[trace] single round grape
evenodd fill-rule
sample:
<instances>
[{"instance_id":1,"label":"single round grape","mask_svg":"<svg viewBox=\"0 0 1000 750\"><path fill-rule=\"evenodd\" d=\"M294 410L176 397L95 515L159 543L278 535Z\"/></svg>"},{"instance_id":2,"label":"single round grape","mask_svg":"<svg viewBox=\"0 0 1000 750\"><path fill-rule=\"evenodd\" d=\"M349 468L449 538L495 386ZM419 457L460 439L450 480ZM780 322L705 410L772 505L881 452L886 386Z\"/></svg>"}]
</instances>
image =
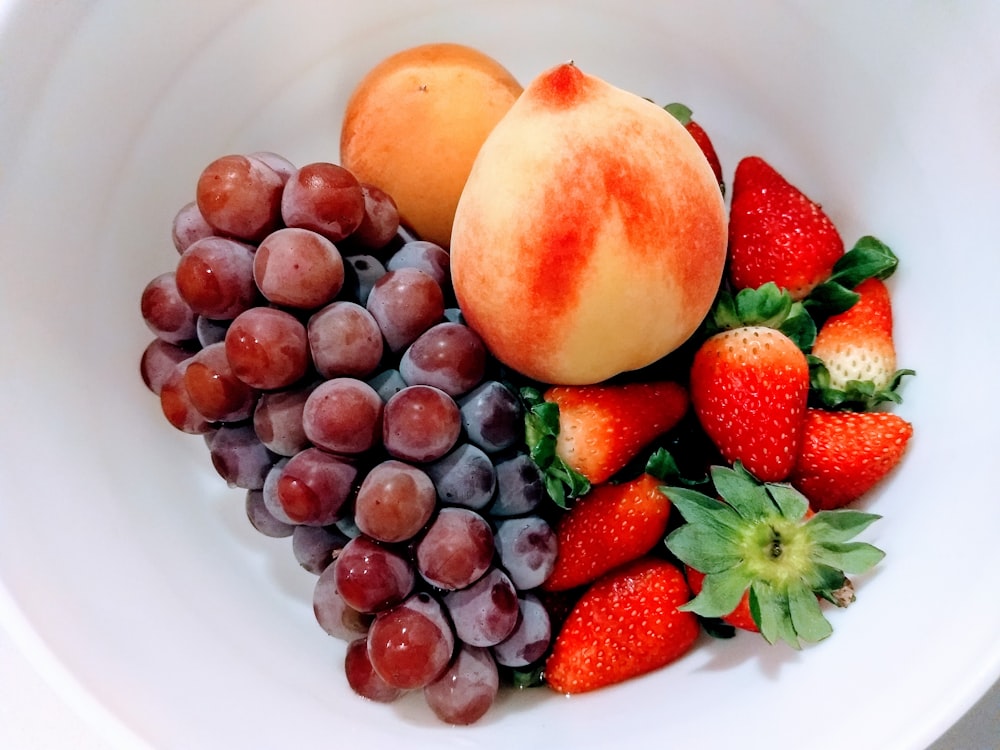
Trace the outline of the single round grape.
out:
<instances>
[{"instance_id":1,"label":"single round grape","mask_svg":"<svg viewBox=\"0 0 1000 750\"><path fill-rule=\"evenodd\" d=\"M523 408L516 394L504 384L495 380L488 380L458 400L463 427L470 442L476 445L488 453L495 453L511 447L523 439L525 430Z\"/></svg>"},{"instance_id":2,"label":"single round grape","mask_svg":"<svg viewBox=\"0 0 1000 750\"><path fill-rule=\"evenodd\" d=\"M415 536L429 521L436 507L435 487L429 476L419 468L390 458L371 468L363 480L356 496L354 514L355 522L363 533L377 540L391 543L405 541Z\"/></svg>"},{"instance_id":3,"label":"single round grape","mask_svg":"<svg viewBox=\"0 0 1000 750\"><path fill-rule=\"evenodd\" d=\"M386 265L388 270L396 270L402 268L414 268L429 274L444 289L448 289L451 283L450 272L450 256L442 247L433 242L420 240L414 240L405 243L390 257Z\"/></svg>"},{"instance_id":4,"label":"single round grape","mask_svg":"<svg viewBox=\"0 0 1000 750\"><path fill-rule=\"evenodd\" d=\"M400 222L400 216L396 203L388 193L374 185L362 183L361 187L364 199L364 215L361 222L355 231L352 237L366 247L375 250L383 248L396 236Z\"/></svg>"},{"instance_id":5,"label":"single round grape","mask_svg":"<svg viewBox=\"0 0 1000 750\"><path fill-rule=\"evenodd\" d=\"M213 425L195 408L190 399L184 380L184 373L191 359L187 359L177 364L172 371L160 385L160 394L161 410L169 423L178 430L190 434L206 434L214 429Z\"/></svg>"},{"instance_id":6,"label":"single round grape","mask_svg":"<svg viewBox=\"0 0 1000 750\"><path fill-rule=\"evenodd\" d=\"M344 300L355 302L361 305L366 305L372 289L377 281L388 272L381 261L371 255L366 254L356 255L348 255L345 259L345 281L341 296Z\"/></svg>"},{"instance_id":7,"label":"single round grape","mask_svg":"<svg viewBox=\"0 0 1000 750\"><path fill-rule=\"evenodd\" d=\"M381 371L366 381L379 395L383 402L387 402L390 398L400 391L407 387L397 369L388 369Z\"/></svg>"},{"instance_id":8,"label":"single round grape","mask_svg":"<svg viewBox=\"0 0 1000 750\"><path fill-rule=\"evenodd\" d=\"M496 500L490 509L491 516L504 517L524 515L533 512L543 501L546 495L544 480L536 463L525 453L519 453L496 464L497 482Z\"/></svg>"},{"instance_id":9,"label":"single round grape","mask_svg":"<svg viewBox=\"0 0 1000 750\"><path fill-rule=\"evenodd\" d=\"M179 254L183 253L190 245L199 240L214 235L216 230L204 219L195 201L191 201L180 208L173 219L171 233L173 243Z\"/></svg>"},{"instance_id":10,"label":"single round grape","mask_svg":"<svg viewBox=\"0 0 1000 750\"><path fill-rule=\"evenodd\" d=\"M438 718L447 723L455 725L470 725L482 718L494 704L499 691L499 674L496 663L489 650L463 644L448 668L442 675L423 689L423 694L427 704Z\"/></svg>"},{"instance_id":11,"label":"single round grape","mask_svg":"<svg viewBox=\"0 0 1000 750\"><path fill-rule=\"evenodd\" d=\"M185 371L185 386L192 404L208 421L235 422L248 419L253 412L257 398L257 390L247 385L234 374L226 354L224 343L216 343L203 348L192 357Z\"/></svg>"},{"instance_id":12,"label":"single round grape","mask_svg":"<svg viewBox=\"0 0 1000 750\"><path fill-rule=\"evenodd\" d=\"M347 454L358 454L366 452L377 444L380 436L383 403L377 392L366 383L358 379L343 377L324 381L314 388L306 400L302 417L305 434L314 445L336 453Z\"/></svg>"},{"instance_id":13,"label":"single round grape","mask_svg":"<svg viewBox=\"0 0 1000 750\"><path fill-rule=\"evenodd\" d=\"M519 590L528 590L540 586L550 575L555 565L558 549L557 537L551 526L542 517L535 515L531 515L518 518L506 519L496 524L495 543L501 563L515 585Z\"/></svg>"},{"instance_id":14,"label":"single round grape","mask_svg":"<svg viewBox=\"0 0 1000 750\"><path fill-rule=\"evenodd\" d=\"M402 268L386 273L375 282L367 299L366 306L376 320L391 351L396 352L401 351L432 325L441 321L444 310L444 296L440 285L430 276L422 271L412 268Z\"/></svg>"},{"instance_id":15,"label":"single round grape","mask_svg":"<svg viewBox=\"0 0 1000 750\"><path fill-rule=\"evenodd\" d=\"M197 314L215 320L230 320L259 303L259 292L253 278L253 249L249 245L230 239L215 236L202 239L189 246L179 258L176 268L176 281L179 293Z\"/></svg>"},{"instance_id":16,"label":"single round grape","mask_svg":"<svg viewBox=\"0 0 1000 750\"><path fill-rule=\"evenodd\" d=\"M279 520L270 512L264 500L264 489L247 490L245 502L246 513L249 521L254 529L265 536L273 538L283 538L291 536L296 527Z\"/></svg>"},{"instance_id":17,"label":"single round grape","mask_svg":"<svg viewBox=\"0 0 1000 750\"><path fill-rule=\"evenodd\" d=\"M144 350L140 358L139 369L140 375L145 385L152 393L159 395L163 384L174 371L176 365L192 357L194 353L190 349L169 343L159 338L154 338Z\"/></svg>"},{"instance_id":18,"label":"single round grape","mask_svg":"<svg viewBox=\"0 0 1000 750\"><path fill-rule=\"evenodd\" d=\"M443 322L433 326L423 333L404 351L399 364L399 371L406 382L412 385L421 384L434 386L455 397L465 394L480 383L486 370L487 350L482 340L471 328L457 323Z\"/></svg>"},{"instance_id":19,"label":"single round grape","mask_svg":"<svg viewBox=\"0 0 1000 750\"><path fill-rule=\"evenodd\" d=\"M341 376L364 377L375 372L382 359L384 344L378 324L369 312L359 304L344 300L340 300L327 305L312 315L307 324L307 333L312 360L317 371L325 378Z\"/></svg>"},{"instance_id":20,"label":"single round grape","mask_svg":"<svg viewBox=\"0 0 1000 750\"><path fill-rule=\"evenodd\" d=\"M469 509L450 507L442 508L416 546L415 553L418 572L429 583L438 588L448 590L462 589L477 581L491 566L494 553L494 542L492 530L483 516Z\"/></svg>"},{"instance_id":21,"label":"single round grape","mask_svg":"<svg viewBox=\"0 0 1000 750\"><path fill-rule=\"evenodd\" d=\"M402 689L391 685L381 678L374 669L369 658L367 638L363 637L354 640L348 644L345 656L345 673L348 683L354 692L363 697L379 703L390 703L396 700L406 692Z\"/></svg>"},{"instance_id":22,"label":"single round grape","mask_svg":"<svg viewBox=\"0 0 1000 750\"><path fill-rule=\"evenodd\" d=\"M182 344L194 341L197 337L196 324L197 314L181 294L178 288L176 274L172 272L166 272L155 277L145 286L140 299L140 309L142 317L148 328L154 335L166 342L174 344Z\"/></svg>"},{"instance_id":23,"label":"single round grape","mask_svg":"<svg viewBox=\"0 0 1000 750\"><path fill-rule=\"evenodd\" d=\"M268 390L288 387L303 377L310 365L307 335L305 325L289 313L275 308L255 307L240 314L232 322L225 337L225 350L233 371L240 380L257 389Z\"/></svg>"},{"instance_id":24,"label":"single round grape","mask_svg":"<svg viewBox=\"0 0 1000 750\"><path fill-rule=\"evenodd\" d=\"M262 489L266 478L274 462L275 458L260 441L250 424L239 424L237 425L221 425L214 433L210 447L210 457L213 465L219 475L232 487L247 489Z\"/></svg>"},{"instance_id":25,"label":"single round grape","mask_svg":"<svg viewBox=\"0 0 1000 750\"><path fill-rule=\"evenodd\" d=\"M360 612L371 613L383 611L400 603L412 592L415 584L415 577L412 566L403 556L365 536L361 536L350 540L338 554L335 576L337 588L347 605Z\"/></svg>"},{"instance_id":26,"label":"single round grape","mask_svg":"<svg viewBox=\"0 0 1000 750\"><path fill-rule=\"evenodd\" d=\"M321 234L303 228L285 227L272 232L259 245L254 258L254 279L263 296L274 304L300 309L316 309L332 300L340 291L344 282L344 263L336 245Z\"/></svg>"},{"instance_id":27,"label":"single round grape","mask_svg":"<svg viewBox=\"0 0 1000 750\"><path fill-rule=\"evenodd\" d=\"M294 173L297 170L293 163L283 156L277 153L268 151L257 151L248 154L249 157L254 158L262 162L275 171L284 184Z\"/></svg>"},{"instance_id":28,"label":"single round grape","mask_svg":"<svg viewBox=\"0 0 1000 750\"><path fill-rule=\"evenodd\" d=\"M462 443L446 456L426 466L426 470L436 489L437 497L445 504L462 506L476 510L486 507L493 498L496 485L496 475L494 466L489 457L479 448L469 443Z\"/></svg>"},{"instance_id":29,"label":"single round grape","mask_svg":"<svg viewBox=\"0 0 1000 750\"><path fill-rule=\"evenodd\" d=\"M444 603L454 626L457 638L466 644L484 647L496 645L508 637L516 627L519 609L516 588L508 576L498 568L493 568L467 588L449 592L444 596Z\"/></svg>"},{"instance_id":30,"label":"single round grape","mask_svg":"<svg viewBox=\"0 0 1000 750\"><path fill-rule=\"evenodd\" d=\"M291 526L298 526L298 522L289 517L281 503L278 493L278 485L285 467L290 459L279 457L275 462L265 478L264 485L262 489L262 499L267 510L277 520Z\"/></svg>"},{"instance_id":31,"label":"single round grape","mask_svg":"<svg viewBox=\"0 0 1000 750\"><path fill-rule=\"evenodd\" d=\"M347 605L336 586L336 569L337 561L333 560L319 574L313 590L313 611L319 625L330 635L343 640L352 641L366 634L370 623L373 618L369 615L361 613Z\"/></svg>"},{"instance_id":32,"label":"single round grape","mask_svg":"<svg viewBox=\"0 0 1000 750\"><path fill-rule=\"evenodd\" d=\"M357 467L343 459L313 447L302 451L289 459L282 469L276 488L277 498L288 519L293 523L320 526L331 525L340 515L343 507L351 495L357 472Z\"/></svg>"},{"instance_id":33,"label":"single round grape","mask_svg":"<svg viewBox=\"0 0 1000 750\"><path fill-rule=\"evenodd\" d=\"M310 446L310 442L304 431L303 414L305 402L315 386L311 383L303 386L261 393L253 413L253 426L262 443L275 454L290 457Z\"/></svg>"},{"instance_id":34,"label":"single round grape","mask_svg":"<svg viewBox=\"0 0 1000 750\"><path fill-rule=\"evenodd\" d=\"M460 413L456 402L444 392L431 386L417 385L406 387L394 395L385 403L383 415L383 444L390 455L403 461L424 462L432 461L445 455L456 443L461 431Z\"/></svg>"},{"instance_id":35,"label":"single round grape","mask_svg":"<svg viewBox=\"0 0 1000 750\"><path fill-rule=\"evenodd\" d=\"M320 575L328 569L345 546L350 540L333 526L320 526L298 525L294 527L292 538L292 546L293 556L303 569L315 575Z\"/></svg>"},{"instance_id":36,"label":"single round grape","mask_svg":"<svg viewBox=\"0 0 1000 750\"><path fill-rule=\"evenodd\" d=\"M537 596L531 593L522 593L518 599L519 613L517 624L513 632L504 640L492 647L492 652L497 663L507 667L518 668L530 665L540 660L546 653L550 644L552 635L552 625L548 611Z\"/></svg>"},{"instance_id":37,"label":"single round grape","mask_svg":"<svg viewBox=\"0 0 1000 750\"><path fill-rule=\"evenodd\" d=\"M318 162L303 166L290 176L285 185L281 200L281 214L287 226L305 228L319 233L333 242L338 242L349 236L360 226L365 214L365 201L360 183L352 173L339 165L323 162Z\"/></svg>"},{"instance_id":38,"label":"single round grape","mask_svg":"<svg viewBox=\"0 0 1000 750\"><path fill-rule=\"evenodd\" d=\"M196 335L199 344L203 347L224 341L227 330L231 321L227 320L213 320L200 315L196 322Z\"/></svg>"},{"instance_id":39,"label":"single round grape","mask_svg":"<svg viewBox=\"0 0 1000 750\"><path fill-rule=\"evenodd\" d=\"M204 219L219 233L253 242L258 241L280 224L281 201L284 184L280 176L264 162L251 156L235 154L220 157L207 165L197 180L196 195L197 205Z\"/></svg>"},{"instance_id":40,"label":"single round grape","mask_svg":"<svg viewBox=\"0 0 1000 750\"><path fill-rule=\"evenodd\" d=\"M454 633L440 602L428 593L422 592L411 596L402 603L377 615L369 630L367 640L368 655L373 668L387 683L402 689L422 688L440 676L449 665L456 646Z\"/></svg>"}]
</instances>

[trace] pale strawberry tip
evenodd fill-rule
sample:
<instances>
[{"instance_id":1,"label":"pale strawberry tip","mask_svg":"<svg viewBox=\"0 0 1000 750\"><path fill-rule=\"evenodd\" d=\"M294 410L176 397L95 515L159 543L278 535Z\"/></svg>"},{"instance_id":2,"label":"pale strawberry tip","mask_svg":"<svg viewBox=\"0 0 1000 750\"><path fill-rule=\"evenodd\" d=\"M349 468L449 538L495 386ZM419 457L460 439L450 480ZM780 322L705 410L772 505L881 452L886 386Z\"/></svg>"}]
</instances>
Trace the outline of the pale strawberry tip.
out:
<instances>
[{"instance_id":1,"label":"pale strawberry tip","mask_svg":"<svg viewBox=\"0 0 1000 750\"><path fill-rule=\"evenodd\" d=\"M711 470L718 499L686 488L664 487L664 491L686 522L668 535L665 546L682 562L706 575L700 593L680 608L707 618L723 617L734 610L748 589L751 614L763 637L772 644L780 640L797 649L828 637L833 629L821 610L818 597L842 607L854 600L844 592L850 585L847 574L864 574L884 558L884 552L868 543L853 540L880 516L855 510L822 511L810 516L808 500L788 484L760 482L738 463L733 468L717 466Z\"/></svg>"}]
</instances>

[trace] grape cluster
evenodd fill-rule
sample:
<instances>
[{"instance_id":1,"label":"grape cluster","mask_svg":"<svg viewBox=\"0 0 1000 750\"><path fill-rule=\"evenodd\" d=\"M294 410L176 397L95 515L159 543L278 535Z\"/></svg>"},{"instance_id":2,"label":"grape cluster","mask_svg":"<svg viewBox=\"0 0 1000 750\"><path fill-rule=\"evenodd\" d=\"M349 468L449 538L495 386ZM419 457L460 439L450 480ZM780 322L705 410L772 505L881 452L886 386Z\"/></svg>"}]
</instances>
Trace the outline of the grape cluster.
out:
<instances>
[{"instance_id":1,"label":"grape cluster","mask_svg":"<svg viewBox=\"0 0 1000 750\"><path fill-rule=\"evenodd\" d=\"M522 404L477 334L464 324L450 285L448 252L405 233L392 198L334 163L316 163L298 168L273 152L224 156L208 165L198 179L195 199L176 212L172 234L179 258L174 269L151 280L141 296L141 314L155 337L141 356L140 372L171 426L205 438L215 470L232 486L246 489L246 512L255 529L270 537L291 537L293 553L301 566L317 576L312 607L323 630L346 641L346 681L361 696L386 703L411 690L421 690L433 712L447 723L466 724L479 719L494 702L506 671L532 669L548 651L553 625L537 590L554 566L557 539L545 515L543 478L524 450Z\"/></svg>"}]
</instances>

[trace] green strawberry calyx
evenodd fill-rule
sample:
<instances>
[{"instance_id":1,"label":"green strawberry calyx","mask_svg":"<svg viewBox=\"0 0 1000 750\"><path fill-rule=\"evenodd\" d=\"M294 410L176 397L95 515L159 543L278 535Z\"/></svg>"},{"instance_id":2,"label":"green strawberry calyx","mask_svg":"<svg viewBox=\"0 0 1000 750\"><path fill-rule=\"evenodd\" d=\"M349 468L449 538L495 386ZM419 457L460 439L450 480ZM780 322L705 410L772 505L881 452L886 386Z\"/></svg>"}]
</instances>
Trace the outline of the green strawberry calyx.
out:
<instances>
[{"instance_id":1,"label":"green strawberry calyx","mask_svg":"<svg viewBox=\"0 0 1000 750\"><path fill-rule=\"evenodd\" d=\"M871 380L849 380L842 389L832 386L829 372L822 360L812 355L807 355L810 371L809 406L829 410L874 411L885 403L902 404L902 396L899 390L904 377L917 374L911 369L900 369L893 373L886 385L880 386Z\"/></svg>"},{"instance_id":2,"label":"green strawberry calyx","mask_svg":"<svg viewBox=\"0 0 1000 750\"><path fill-rule=\"evenodd\" d=\"M853 587L846 575L866 573L884 557L884 552L870 544L853 539L881 516L850 509L823 511L810 515L807 498L786 483L762 483L738 463L732 467L712 466L711 475L718 498L680 486L662 488L685 522L668 535L665 546L685 564L705 574L702 591L682 608L707 618L720 618L732 612L748 590L751 614L763 637L772 644L780 640L799 650L803 644L821 641L832 633L832 626L821 611L820 598L842 607L854 601Z\"/></svg>"},{"instance_id":3,"label":"green strawberry calyx","mask_svg":"<svg viewBox=\"0 0 1000 750\"><path fill-rule=\"evenodd\" d=\"M556 453L556 448L559 431L559 408L557 404L545 401L541 392L536 388L526 386L520 389L520 394L525 410L525 440L530 457L541 472L547 493L554 503L565 510L572 499L586 494L590 488L589 480L564 462Z\"/></svg>"}]
</instances>

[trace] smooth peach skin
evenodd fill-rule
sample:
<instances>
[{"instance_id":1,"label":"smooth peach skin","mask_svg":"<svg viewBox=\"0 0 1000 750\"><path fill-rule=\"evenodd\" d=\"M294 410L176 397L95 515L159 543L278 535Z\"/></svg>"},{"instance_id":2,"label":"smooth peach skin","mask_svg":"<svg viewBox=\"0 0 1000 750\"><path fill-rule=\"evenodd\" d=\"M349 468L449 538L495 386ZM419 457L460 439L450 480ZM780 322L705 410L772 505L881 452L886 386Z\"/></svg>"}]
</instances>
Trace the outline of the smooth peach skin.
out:
<instances>
[{"instance_id":1,"label":"smooth peach skin","mask_svg":"<svg viewBox=\"0 0 1000 750\"><path fill-rule=\"evenodd\" d=\"M455 209L473 162L485 138L521 93L522 87L512 74L492 58L470 47L447 43L433 43L404 50L383 60L364 76L349 99L341 129L340 162L363 183L370 183L387 192L396 201L402 223L421 238L448 248Z\"/></svg>"},{"instance_id":2,"label":"smooth peach skin","mask_svg":"<svg viewBox=\"0 0 1000 750\"><path fill-rule=\"evenodd\" d=\"M671 115L658 106L565 64L546 72L532 82L486 140L473 167L457 209L451 241L451 270L456 294L466 320L482 336L494 356L524 375L552 384L589 384L648 365L674 350L694 332L710 308L719 287L726 255L727 220L723 197L708 162L691 136Z\"/></svg>"}]
</instances>

